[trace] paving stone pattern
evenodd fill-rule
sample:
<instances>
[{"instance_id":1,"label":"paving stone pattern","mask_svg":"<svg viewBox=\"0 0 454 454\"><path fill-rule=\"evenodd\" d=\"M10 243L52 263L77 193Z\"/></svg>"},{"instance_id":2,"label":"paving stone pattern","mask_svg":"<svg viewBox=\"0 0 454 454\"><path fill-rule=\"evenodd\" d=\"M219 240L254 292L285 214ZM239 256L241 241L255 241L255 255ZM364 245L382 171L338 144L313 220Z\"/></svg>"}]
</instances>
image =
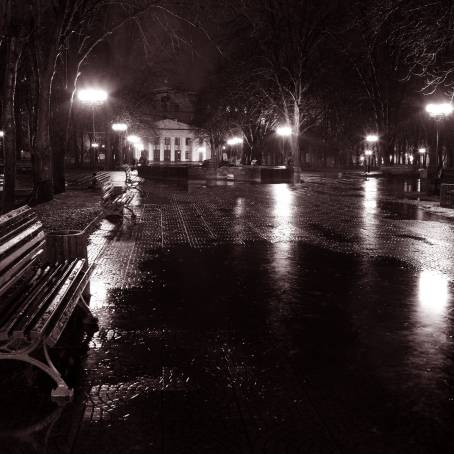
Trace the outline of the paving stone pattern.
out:
<instances>
[{"instance_id":1,"label":"paving stone pattern","mask_svg":"<svg viewBox=\"0 0 454 454\"><path fill-rule=\"evenodd\" d=\"M453 338L445 333L442 345L409 322L415 317L412 302L417 272L431 270L453 280L453 222L412 205L396 203L383 180L356 178L328 178L307 174L303 185L193 184L184 185L144 182L134 201L135 221L127 215L121 224L106 219L90 239L89 258L97 263L91 284L93 312L99 317L100 328L91 340L75 382L77 399L60 413L46 445L49 452L100 453L304 453L442 452L448 446L453 384L447 378L453 368L445 353ZM48 414L51 409L40 396L39 413ZM427 391L427 399L414 399L419 390ZM379 299L378 286L383 286L385 299ZM10 452L22 452L19 445L11 447ZM421 373L414 370L418 361Z\"/></svg>"}]
</instances>

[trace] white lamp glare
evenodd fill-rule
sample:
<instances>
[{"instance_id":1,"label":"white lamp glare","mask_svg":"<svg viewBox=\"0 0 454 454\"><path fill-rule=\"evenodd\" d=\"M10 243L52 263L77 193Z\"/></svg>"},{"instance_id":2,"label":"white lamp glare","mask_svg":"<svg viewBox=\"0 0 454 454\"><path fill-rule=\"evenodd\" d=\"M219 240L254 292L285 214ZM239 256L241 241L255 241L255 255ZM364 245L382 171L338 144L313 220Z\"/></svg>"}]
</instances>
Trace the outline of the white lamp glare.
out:
<instances>
[{"instance_id":1,"label":"white lamp glare","mask_svg":"<svg viewBox=\"0 0 454 454\"><path fill-rule=\"evenodd\" d=\"M113 124L112 125L112 130L119 132L123 132L127 130L128 128L127 124L123 123L115 123Z\"/></svg>"},{"instance_id":2,"label":"white lamp glare","mask_svg":"<svg viewBox=\"0 0 454 454\"><path fill-rule=\"evenodd\" d=\"M276 129L276 133L281 136L289 136L292 134L292 130L290 126L281 126Z\"/></svg>"},{"instance_id":3,"label":"white lamp glare","mask_svg":"<svg viewBox=\"0 0 454 454\"><path fill-rule=\"evenodd\" d=\"M232 137L232 138L227 140L227 144L230 146L238 145L239 144L243 143L243 139L239 137Z\"/></svg>"},{"instance_id":4,"label":"white lamp glare","mask_svg":"<svg viewBox=\"0 0 454 454\"><path fill-rule=\"evenodd\" d=\"M100 104L106 101L108 96L107 91L100 89L90 88L88 89L84 89L78 90L78 94L77 94L79 101L84 103L96 105L94 104Z\"/></svg>"},{"instance_id":5,"label":"white lamp glare","mask_svg":"<svg viewBox=\"0 0 454 454\"><path fill-rule=\"evenodd\" d=\"M374 142L378 142L379 138L378 135L374 134L371 134L366 136L366 141L369 142L373 143Z\"/></svg>"},{"instance_id":6,"label":"white lamp glare","mask_svg":"<svg viewBox=\"0 0 454 454\"><path fill-rule=\"evenodd\" d=\"M136 135L129 135L127 138L128 142L129 142L133 144L137 143L141 141L139 137Z\"/></svg>"},{"instance_id":7,"label":"white lamp glare","mask_svg":"<svg viewBox=\"0 0 454 454\"><path fill-rule=\"evenodd\" d=\"M453 113L453 108L452 104L448 103L431 103L426 106L426 110L428 114L432 117L437 118L447 116Z\"/></svg>"}]
</instances>

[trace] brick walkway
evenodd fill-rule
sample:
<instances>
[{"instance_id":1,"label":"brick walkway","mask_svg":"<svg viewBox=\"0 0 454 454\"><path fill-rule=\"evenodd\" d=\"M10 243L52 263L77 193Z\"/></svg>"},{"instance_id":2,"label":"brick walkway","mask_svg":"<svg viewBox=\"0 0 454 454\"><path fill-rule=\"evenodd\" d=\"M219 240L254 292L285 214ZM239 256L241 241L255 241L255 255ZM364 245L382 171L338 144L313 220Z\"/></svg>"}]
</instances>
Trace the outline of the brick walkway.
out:
<instances>
[{"instance_id":1,"label":"brick walkway","mask_svg":"<svg viewBox=\"0 0 454 454\"><path fill-rule=\"evenodd\" d=\"M106 221L90 236L89 257L98 263L91 284L93 310L101 322L75 378L77 400L60 413L47 444L49 452L98 453L328 453L441 452L453 442L449 435L453 411L451 397L453 370L449 327L452 322L448 303L427 315L419 289L427 275L451 297L454 272L453 223L410 204L397 204L381 181L354 178L326 179L313 175L298 189L282 185L188 185L145 183L135 198L136 223L127 217L121 225ZM53 407L47 406L44 395L37 406L37 414L49 414Z\"/></svg>"}]
</instances>

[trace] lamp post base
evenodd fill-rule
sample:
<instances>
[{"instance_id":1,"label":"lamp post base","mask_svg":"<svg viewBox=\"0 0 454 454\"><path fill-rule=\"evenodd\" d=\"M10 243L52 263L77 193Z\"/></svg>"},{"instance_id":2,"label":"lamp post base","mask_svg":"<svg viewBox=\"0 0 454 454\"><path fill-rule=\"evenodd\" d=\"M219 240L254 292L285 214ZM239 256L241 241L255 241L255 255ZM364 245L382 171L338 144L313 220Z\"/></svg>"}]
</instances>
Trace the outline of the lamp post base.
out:
<instances>
[{"instance_id":1,"label":"lamp post base","mask_svg":"<svg viewBox=\"0 0 454 454\"><path fill-rule=\"evenodd\" d=\"M290 168L290 174L292 179L292 183L295 184L300 184L302 175L301 169L299 166L297 167Z\"/></svg>"}]
</instances>

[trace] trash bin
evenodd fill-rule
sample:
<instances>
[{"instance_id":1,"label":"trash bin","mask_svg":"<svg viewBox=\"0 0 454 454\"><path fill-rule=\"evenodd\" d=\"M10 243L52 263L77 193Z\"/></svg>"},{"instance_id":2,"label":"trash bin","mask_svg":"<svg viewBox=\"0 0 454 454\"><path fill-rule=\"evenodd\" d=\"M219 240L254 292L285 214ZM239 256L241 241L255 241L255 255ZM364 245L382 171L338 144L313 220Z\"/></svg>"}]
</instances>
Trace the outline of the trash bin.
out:
<instances>
[{"instance_id":1,"label":"trash bin","mask_svg":"<svg viewBox=\"0 0 454 454\"><path fill-rule=\"evenodd\" d=\"M81 258L87 259L87 239L84 231L78 230L63 230L59 231L52 231L47 234L47 257L49 262L59 262L70 259Z\"/></svg>"},{"instance_id":2,"label":"trash bin","mask_svg":"<svg viewBox=\"0 0 454 454\"><path fill-rule=\"evenodd\" d=\"M440 206L444 207L453 208L454 208L454 184L449 184L443 183L445 184L441 184L440 195Z\"/></svg>"},{"instance_id":3,"label":"trash bin","mask_svg":"<svg viewBox=\"0 0 454 454\"><path fill-rule=\"evenodd\" d=\"M80 258L85 259L84 269L88 271L87 239L85 232L80 230L63 230L48 232L46 236L46 255L48 262L53 263ZM89 298L90 292L90 284L88 283L84 291L84 295Z\"/></svg>"}]
</instances>

